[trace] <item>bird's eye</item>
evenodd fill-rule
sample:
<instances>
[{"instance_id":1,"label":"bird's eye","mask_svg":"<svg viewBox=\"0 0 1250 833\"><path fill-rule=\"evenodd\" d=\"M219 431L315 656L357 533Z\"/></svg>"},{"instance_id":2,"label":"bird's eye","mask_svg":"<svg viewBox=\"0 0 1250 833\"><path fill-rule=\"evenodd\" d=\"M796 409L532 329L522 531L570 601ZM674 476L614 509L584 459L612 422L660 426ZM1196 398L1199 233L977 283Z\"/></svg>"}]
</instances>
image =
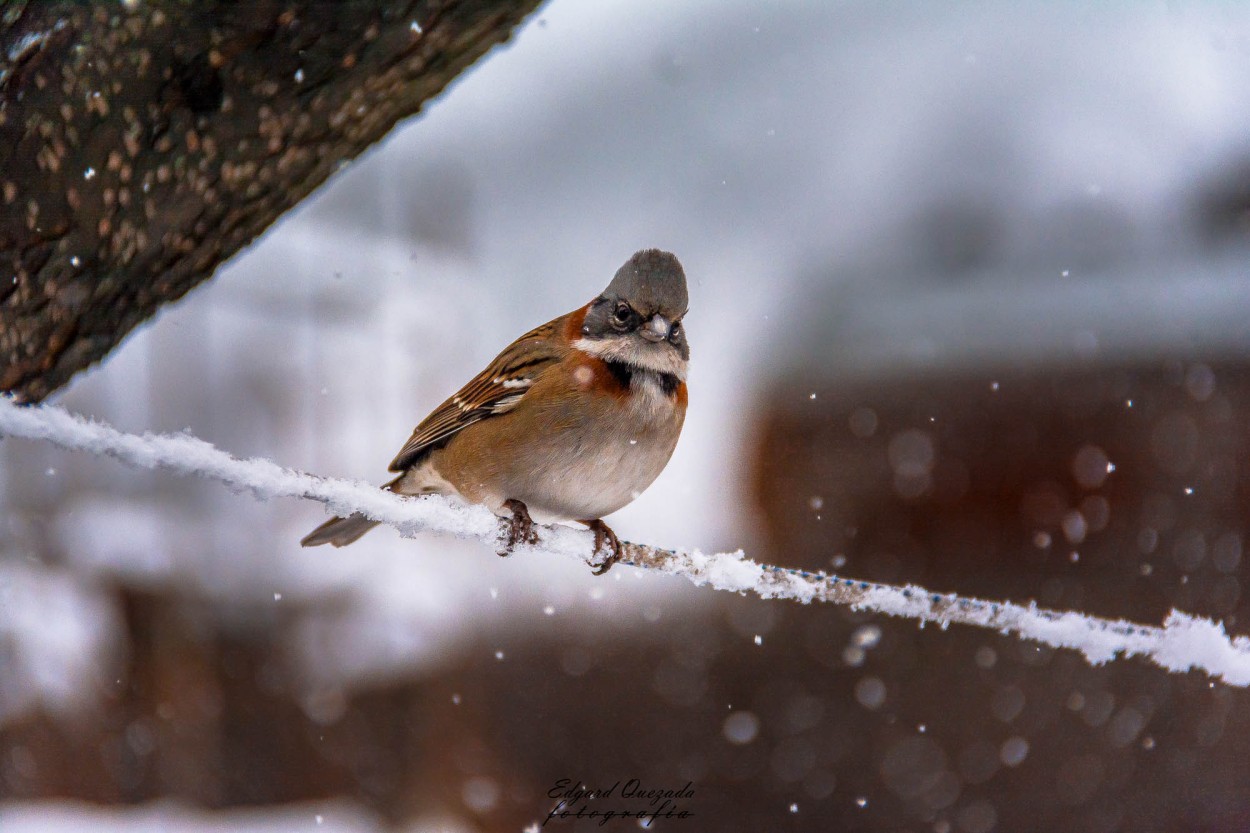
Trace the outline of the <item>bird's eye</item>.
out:
<instances>
[{"instance_id":1,"label":"bird's eye","mask_svg":"<svg viewBox=\"0 0 1250 833\"><path fill-rule=\"evenodd\" d=\"M675 340L679 340L682 336L682 325L681 321L675 321L670 328L670 339Z\"/></svg>"},{"instance_id":2,"label":"bird's eye","mask_svg":"<svg viewBox=\"0 0 1250 833\"><path fill-rule=\"evenodd\" d=\"M627 327L632 323L634 316L633 310L628 304L622 303L615 308L613 315L613 324L622 330Z\"/></svg>"}]
</instances>

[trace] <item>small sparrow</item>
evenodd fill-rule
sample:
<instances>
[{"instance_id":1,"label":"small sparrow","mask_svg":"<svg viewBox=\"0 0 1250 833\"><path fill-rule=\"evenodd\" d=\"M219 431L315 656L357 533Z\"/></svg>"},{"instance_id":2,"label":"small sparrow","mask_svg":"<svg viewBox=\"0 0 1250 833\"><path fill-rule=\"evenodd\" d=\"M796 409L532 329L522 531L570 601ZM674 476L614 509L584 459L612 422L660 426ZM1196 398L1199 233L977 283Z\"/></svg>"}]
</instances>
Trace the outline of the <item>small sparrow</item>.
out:
<instances>
[{"instance_id":1,"label":"small sparrow","mask_svg":"<svg viewBox=\"0 0 1250 833\"><path fill-rule=\"evenodd\" d=\"M689 350L682 322L689 303L684 271L674 254L652 249L637 252L621 267L603 293L584 306L528 332L503 350L484 370L423 420L388 468L401 474L383 488L402 495L453 494L510 519L499 554L507 555L518 542L535 543L534 522L577 521L595 531L595 552L608 551L596 574L604 573L621 557L621 541L601 519L631 502L654 481L668 462L678 440L687 407L686 376ZM378 524L360 514L328 520L300 542L305 546L350 544Z\"/></svg>"}]
</instances>

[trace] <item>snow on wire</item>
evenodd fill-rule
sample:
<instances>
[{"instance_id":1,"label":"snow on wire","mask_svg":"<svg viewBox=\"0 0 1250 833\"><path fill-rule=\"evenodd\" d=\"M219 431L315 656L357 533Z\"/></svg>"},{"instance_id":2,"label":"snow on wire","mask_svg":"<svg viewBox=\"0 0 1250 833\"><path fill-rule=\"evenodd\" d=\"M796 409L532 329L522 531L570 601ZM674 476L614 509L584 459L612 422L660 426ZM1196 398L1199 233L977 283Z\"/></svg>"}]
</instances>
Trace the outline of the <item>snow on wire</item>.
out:
<instances>
[{"instance_id":1,"label":"snow on wire","mask_svg":"<svg viewBox=\"0 0 1250 833\"><path fill-rule=\"evenodd\" d=\"M1161 627L1024 605L936 593L918 586L895 586L756 563L739 552L715 554L679 551L624 542L624 563L684 577L699 586L807 603L820 601L947 626L954 623L986 628L1053 647L1078 650L1092 665L1137 655L1171 672L1201 671L1232 686L1250 687L1250 637L1229 637L1221 623L1173 610ZM487 509L433 496L416 499L399 497L365 482L327 478L287 469L265 459L239 459L191 435L131 435L51 406L20 406L0 396L0 435L46 441L63 448L110 456L132 466L202 476L258 498L292 497L318 501L340 516L357 512L396 528L405 538L432 533L497 543L503 523ZM546 526L537 545L516 549L551 552L594 563L592 533L561 526Z\"/></svg>"}]
</instances>

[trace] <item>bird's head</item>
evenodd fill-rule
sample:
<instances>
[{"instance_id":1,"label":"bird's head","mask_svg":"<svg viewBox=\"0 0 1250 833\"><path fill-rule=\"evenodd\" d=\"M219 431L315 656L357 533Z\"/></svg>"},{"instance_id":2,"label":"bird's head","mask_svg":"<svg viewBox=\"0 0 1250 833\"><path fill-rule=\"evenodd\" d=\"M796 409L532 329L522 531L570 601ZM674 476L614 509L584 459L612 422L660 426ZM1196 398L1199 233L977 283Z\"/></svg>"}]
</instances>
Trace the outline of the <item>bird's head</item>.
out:
<instances>
[{"instance_id":1,"label":"bird's head","mask_svg":"<svg viewBox=\"0 0 1250 833\"><path fill-rule=\"evenodd\" d=\"M624 362L638 368L685 378L689 349L682 320L688 308L688 294L684 272L677 258L670 253L655 249L648 249L636 253L621 267L605 290L589 307L582 328L582 338L588 351L607 360Z\"/></svg>"}]
</instances>

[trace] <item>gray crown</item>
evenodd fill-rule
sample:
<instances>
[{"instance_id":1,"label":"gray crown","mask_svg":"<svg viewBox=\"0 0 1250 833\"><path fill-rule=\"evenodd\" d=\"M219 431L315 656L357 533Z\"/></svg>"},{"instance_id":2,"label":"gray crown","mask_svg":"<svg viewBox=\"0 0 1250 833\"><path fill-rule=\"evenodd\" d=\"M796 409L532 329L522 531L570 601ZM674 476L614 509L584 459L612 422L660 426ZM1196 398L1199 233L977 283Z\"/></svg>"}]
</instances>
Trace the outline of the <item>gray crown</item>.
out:
<instances>
[{"instance_id":1,"label":"gray crown","mask_svg":"<svg viewBox=\"0 0 1250 833\"><path fill-rule=\"evenodd\" d=\"M688 309L688 294L684 270L676 257L671 253L656 249L646 249L636 253L621 267L603 293L603 297L613 301L624 300L646 317L657 312L672 320L681 317Z\"/></svg>"}]
</instances>

